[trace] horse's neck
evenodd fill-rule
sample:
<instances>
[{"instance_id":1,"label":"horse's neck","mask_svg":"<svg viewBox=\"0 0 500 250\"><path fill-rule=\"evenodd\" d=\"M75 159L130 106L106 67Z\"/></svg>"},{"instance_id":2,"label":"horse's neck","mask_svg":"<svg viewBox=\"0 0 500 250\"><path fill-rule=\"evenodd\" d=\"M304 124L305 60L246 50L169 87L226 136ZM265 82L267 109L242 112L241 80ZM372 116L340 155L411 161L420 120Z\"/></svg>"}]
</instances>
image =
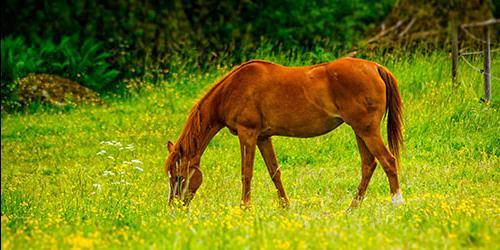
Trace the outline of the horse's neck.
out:
<instances>
[{"instance_id":1,"label":"horse's neck","mask_svg":"<svg viewBox=\"0 0 500 250\"><path fill-rule=\"evenodd\" d=\"M199 161L201 157L207 146L211 140L217 133L222 127L222 126L217 120L215 116L215 107L209 102L212 100L207 100L200 104L199 111L200 112L199 117L201 125L199 129L195 129L196 132L189 137L184 137L185 143L192 145L196 145L190 149L187 156L195 161ZM187 126L193 126L193 124L187 124Z\"/></svg>"},{"instance_id":2,"label":"horse's neck","mask_svg":"<svg viewBox=\"0 0 500 250\"><path fill-rule=\"evenodd\" d=\"M194 153L193 158L199 161L207 146L212 139L217 133L221 128L220 126L214 124L214 126L211 126L205 129L202 129L200 135L200 142Z\"/></svg>"}]
</instances>

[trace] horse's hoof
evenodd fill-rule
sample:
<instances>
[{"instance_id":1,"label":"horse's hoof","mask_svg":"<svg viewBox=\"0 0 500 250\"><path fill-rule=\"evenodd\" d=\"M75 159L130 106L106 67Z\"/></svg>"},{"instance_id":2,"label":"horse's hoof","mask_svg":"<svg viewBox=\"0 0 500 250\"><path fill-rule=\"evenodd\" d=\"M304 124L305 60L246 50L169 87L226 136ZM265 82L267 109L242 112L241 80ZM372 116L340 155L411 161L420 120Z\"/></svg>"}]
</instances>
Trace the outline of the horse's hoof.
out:
<instances>
[{"instance_id":1,"label":"horse's hoof","mask_svg":"<svg viewBox=\"0 0 500 250\"><path fill-rule=\"evenodd\" d=\"M346 215L351 213L353 210L354 208L355 210L355 207L349 206L344 212Z\"/></svg>"},{"instance_id":2,"label":"horse's hoof","mask_svg":"<svg viewBox=\"0 0 500 250\"><path fill-rule=\"evenodd\" d=\"M352 200L350 206L348 207L352 209L351 210L355 208L357 208L361 206L363 199L364 198L355 197L357 198L355 198Z\"/></svg>"},{"instance_id":3,"label":"horse's hoof","mask_svg":"<svg viewBox=\"0 0 500 250\"><path fill-rule=\"evenodd\" d=\"M280 204L283 209L286 209L290 207L289 201L287 199L281 198L280 200Z\"/></svg>"},{"instance_id":4,"label":"horse's hoof","mask_svg":"<svg viewBox=\"0 0 500 250\"><path fill-rule=\"evenodd\" d=\"M399 190L392 196L391 200L392 198L392 204L396 207L400 206L404 204L404 200L402 195L400 191Z\"/></svg>"},{"instance_id":5,"label":"horse's hoof","mask_svg":"<svg viewBox=\"0 0 500 250\"><path fill-rule=\"evenodd\" d=\"M240 208L243 210L251 210L252 208L252 204L248 202L246 203L242 202L241 204L240 202Z\"/></svg>"}]
</instances>

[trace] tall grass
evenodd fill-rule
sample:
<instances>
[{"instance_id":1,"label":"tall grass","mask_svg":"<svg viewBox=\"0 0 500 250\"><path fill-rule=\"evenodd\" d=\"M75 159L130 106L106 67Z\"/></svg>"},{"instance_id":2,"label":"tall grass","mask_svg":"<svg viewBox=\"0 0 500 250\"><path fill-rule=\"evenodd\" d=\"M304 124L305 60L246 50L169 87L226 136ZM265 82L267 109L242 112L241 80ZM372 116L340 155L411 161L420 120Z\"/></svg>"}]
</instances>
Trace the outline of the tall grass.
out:
<instances>
[{"instance_id":1,"label":"tall grass","mask_svg":"<svg viewBox=\"0 0 500 250\"><path fill-rule=\"evenodd\" d=\"M238 207L241 191L238 140L225 129L213 139L203 157L201 166L205 180L189 209L166 206L168 185L163 166L167 151L165 143L179 135L188 112L198 97L229 69L225 66L215 67L206 72L182 70L152 89L144 91L134 98L115 101L104 107L83 107L59 114L50 111L27 115L5 115L2 120L2 173L1 192L2 248L44 248L48 244L62 248L182 248L205 249L225 248L312 249L339 248L494 248L499 245L498 215L500 211L498 200L499 133L498 92L495 88L491 105L480 102L482 81L481 75L461 64L460 85L455 87L451 82L449 60L444 52L373 59L386 65L398 78L405 107L405 150L402 155L401 183L407 204L397 208L390 206L388 182L382 170L376 170L367 192L367 198L361 208L346 216L344 212L355 193L360 177L360 160L352 130L346 124L324 136L306 139L275 137L274 142L286 190L291 200L290 209L280 209L275 190L261 157L257 156L253 186L254 209L245 212ZM262 52L262 58L290 65L309 64L333 57L328 55L295 52L285 55ZM497 56L492 65L499 65Z\"/></svg>"}]
</instances>

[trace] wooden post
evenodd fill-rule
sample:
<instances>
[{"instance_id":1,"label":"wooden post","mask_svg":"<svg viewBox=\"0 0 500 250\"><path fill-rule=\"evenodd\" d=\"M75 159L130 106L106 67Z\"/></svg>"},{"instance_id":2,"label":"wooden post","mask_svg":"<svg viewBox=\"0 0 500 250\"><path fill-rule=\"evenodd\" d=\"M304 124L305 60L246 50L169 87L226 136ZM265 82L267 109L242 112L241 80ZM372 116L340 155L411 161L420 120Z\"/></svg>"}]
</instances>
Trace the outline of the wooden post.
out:
<instances>
[{"instance_id":1,"label":"wooden post","mask_svg":"<svg viewBox=\"0 0 500 250\"><path fill-rule=\"evenodd\" d=\"M452 22L450 29L451 29L451 35L452 55L452 79L453 83L457 83L458 69L458 28L457 24L456 19L453 19Z\"/></svg>"},{"instance_id":2,"label":"wooden post","mask_svg":"<svg viewBox=\"0 0 500 250\"><path fill-rule=\"evenodd\" d=\"M490 25L486 25L484 28L484 39L486 42L484 45L484 73L483 71L484 77L484 84L485 98L485 102L487 102L491 101L491 73L490 66L491 68L490 53Z\"/></svg>"}]
</instances>

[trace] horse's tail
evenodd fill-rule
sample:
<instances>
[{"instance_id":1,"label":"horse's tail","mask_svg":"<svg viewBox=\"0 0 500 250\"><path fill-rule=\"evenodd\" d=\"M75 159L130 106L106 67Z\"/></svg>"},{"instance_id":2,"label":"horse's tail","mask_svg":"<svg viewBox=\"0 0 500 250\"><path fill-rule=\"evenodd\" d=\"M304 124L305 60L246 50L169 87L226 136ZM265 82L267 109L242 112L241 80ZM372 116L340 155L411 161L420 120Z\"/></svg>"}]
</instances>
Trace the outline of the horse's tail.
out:
<instances>
[{"instance_id":1,"label":"horse's tail","mask_svg":"<svg viewBox=\"0 0 500 250\"><path fill-rule=\"evenodd\" d=\"M398 167L399 165L399 155L400 147L403 148L403 139L402 128L403 124L402 109L403 104L402 103L400 94L396 79L393 74L384 67L379 65L377 68L380 76L385 83L386 87L387 111L387 129L389 149L396 159Z\"/></svg>"}]
</instances>

